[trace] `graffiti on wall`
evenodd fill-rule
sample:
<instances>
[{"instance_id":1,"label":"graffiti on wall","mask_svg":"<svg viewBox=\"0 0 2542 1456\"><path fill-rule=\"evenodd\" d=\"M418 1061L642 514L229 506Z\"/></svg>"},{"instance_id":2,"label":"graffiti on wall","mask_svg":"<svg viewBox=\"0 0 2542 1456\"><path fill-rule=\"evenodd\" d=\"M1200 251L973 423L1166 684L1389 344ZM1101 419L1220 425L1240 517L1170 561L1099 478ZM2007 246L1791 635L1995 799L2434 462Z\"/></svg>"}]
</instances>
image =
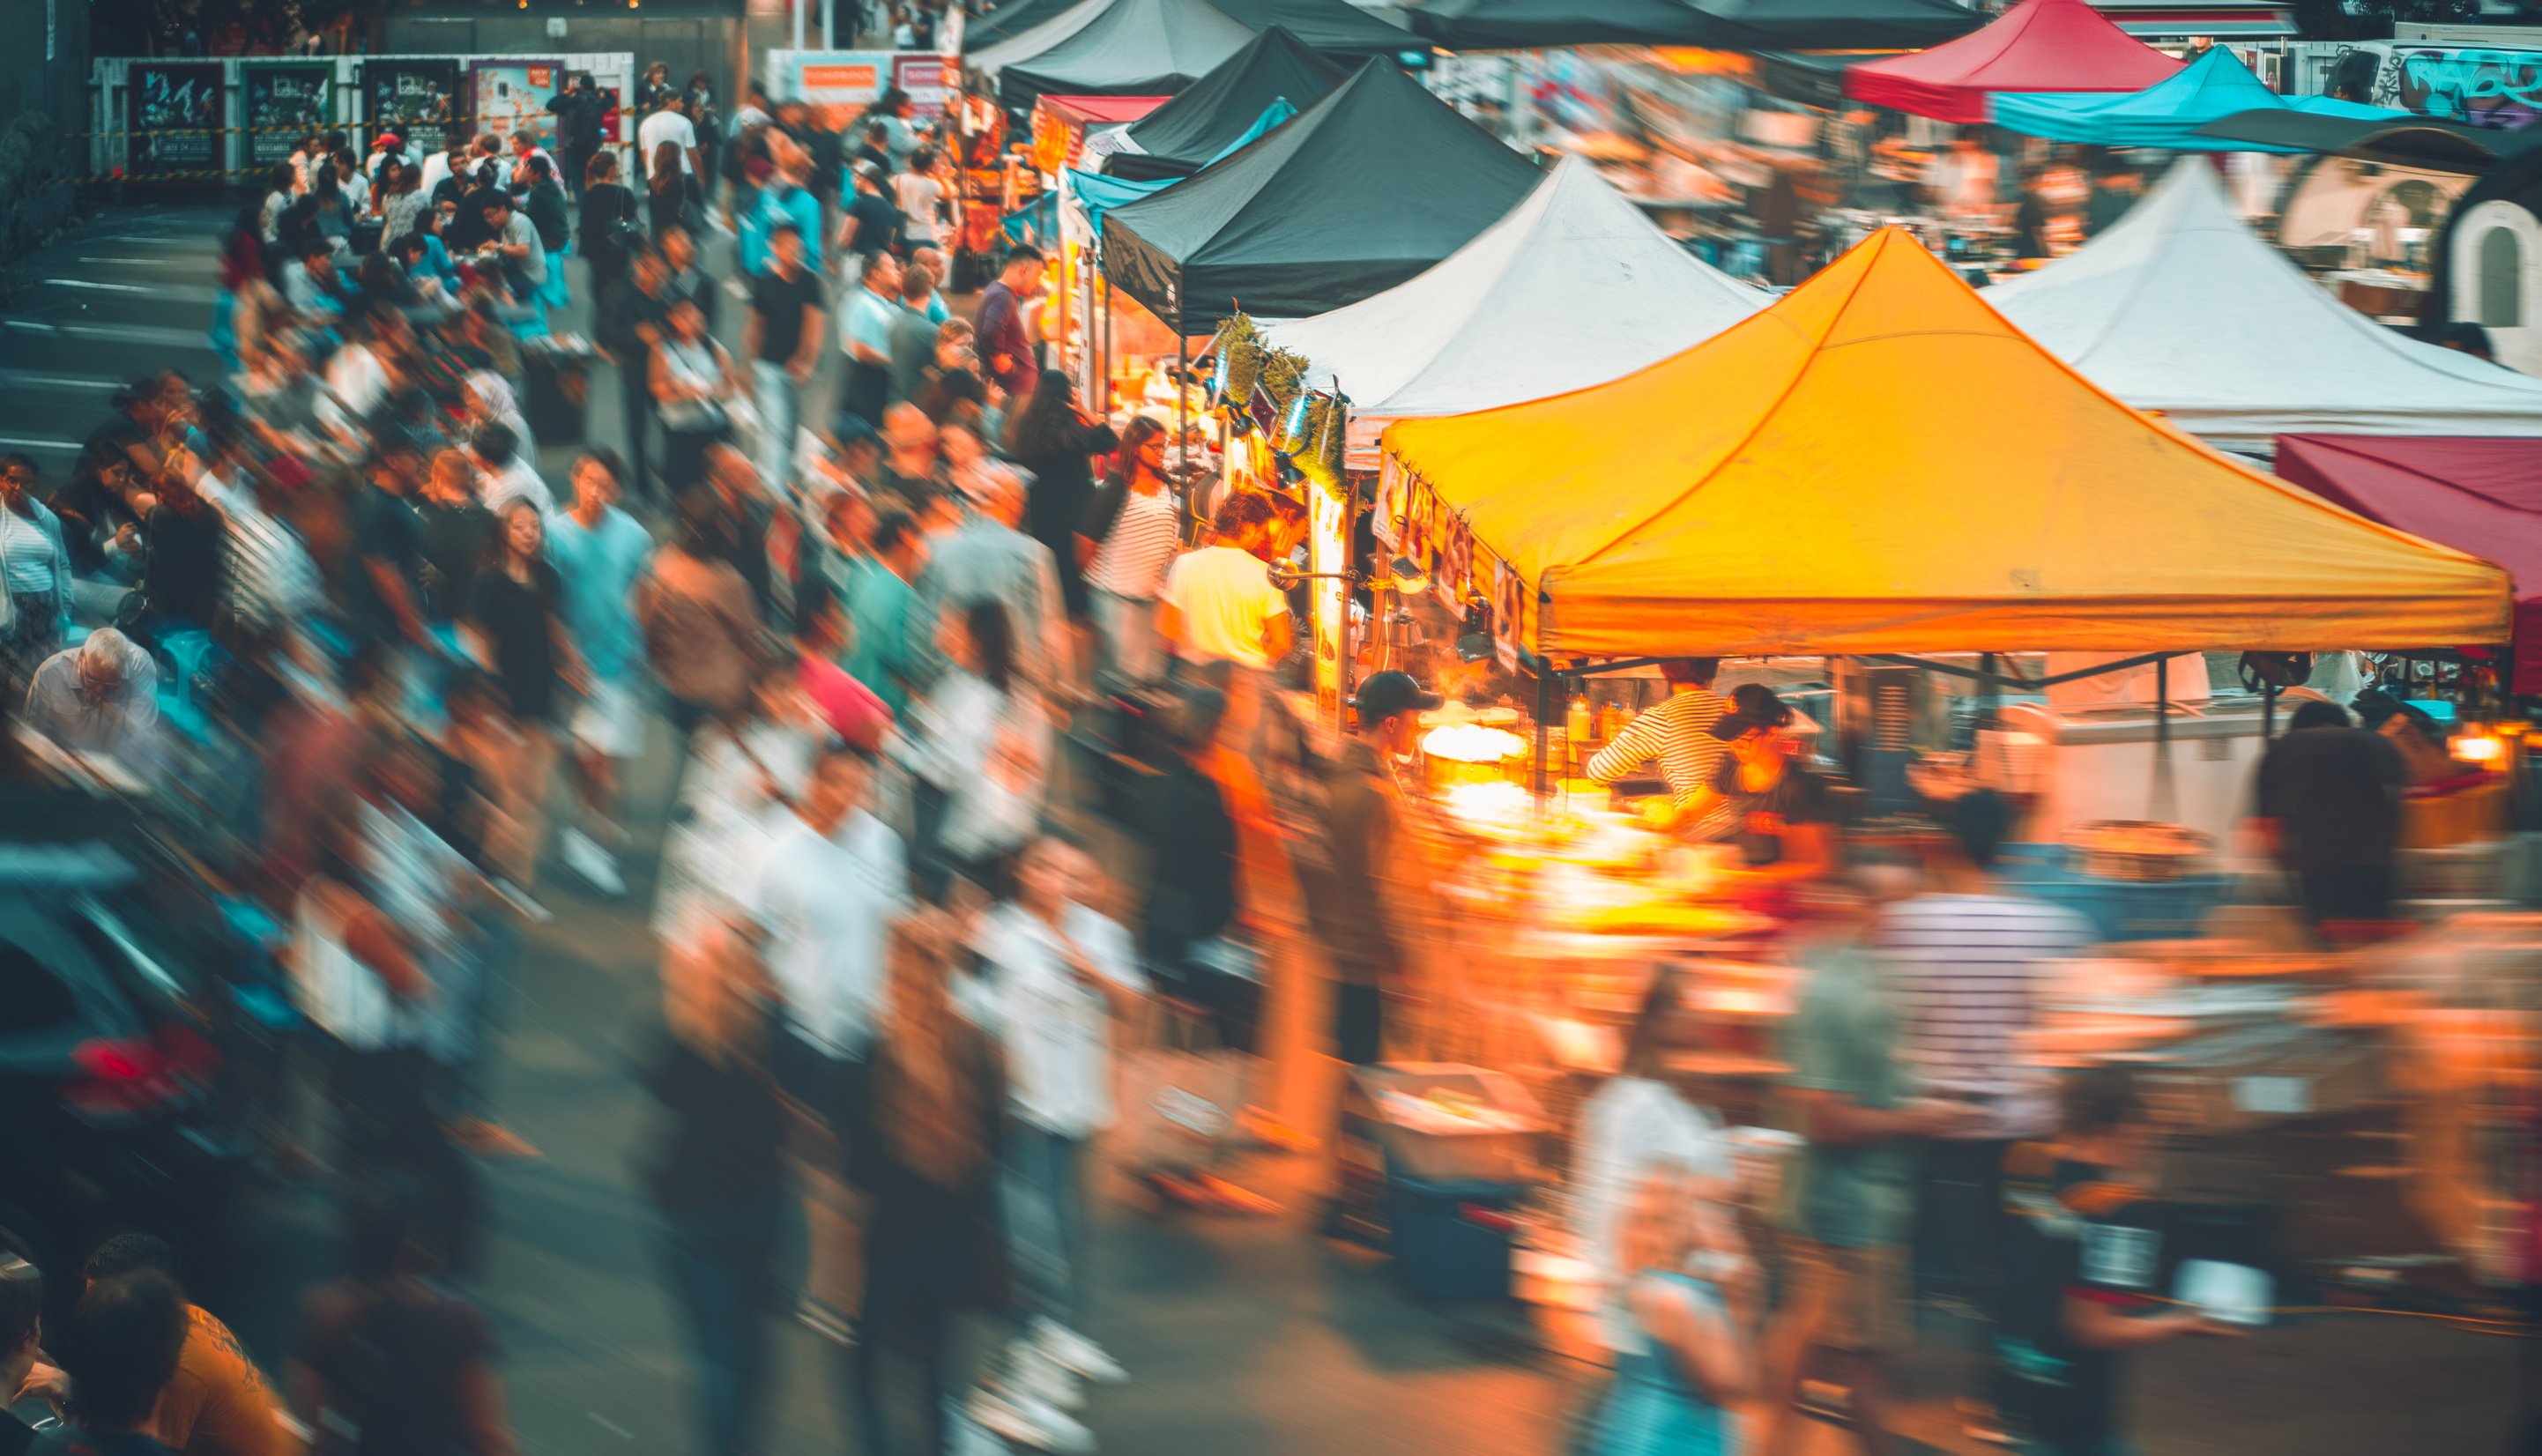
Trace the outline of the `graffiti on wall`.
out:
<instances>
[{"instance_id":1,"label":"graffiti on wall","mask_svg":"<svg viewBox=\"0 0 2542 1456\"><path fill-rule=\"evenodd\" d=\"M2381 41L2343 49L2333 66L2331 90L2354 95L2360 91L2365 102L2427 115L2511 129L2542 119L2542 50Z\"/></svg>"}]
</instances>

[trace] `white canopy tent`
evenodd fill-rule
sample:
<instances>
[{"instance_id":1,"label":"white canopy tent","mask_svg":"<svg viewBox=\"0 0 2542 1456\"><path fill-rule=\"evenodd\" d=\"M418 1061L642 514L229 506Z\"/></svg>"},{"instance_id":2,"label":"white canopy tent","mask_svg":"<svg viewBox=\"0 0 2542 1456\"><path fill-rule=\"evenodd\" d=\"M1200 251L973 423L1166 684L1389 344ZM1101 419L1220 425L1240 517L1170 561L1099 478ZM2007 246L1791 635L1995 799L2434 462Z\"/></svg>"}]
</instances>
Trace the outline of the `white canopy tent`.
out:
<instances>
[{"instance_id":1,"label":"white canopy tent","mask_svg":"<svg viewBox=\"0 0 2542 1456\"><path fill-rule=\"evenodd\" d=\"M1982 294L2011 322L2111 394L2218 446L2266 452L2282 433L2542 435L2542 381L2408 338L2344 306L2241 223L2211 167L2186 157L2124 218L2075 254Z\"/></svg>"},{"instance_id":2,"label":"white canopy tent","mask_svg":"<svg viewBox=\"0 0 2542 1456\"><path fill-rule=\"evenodd\" d=\"M1270 343L1306 358L1311 377L1336 384L1351 400L1347 462L1354 469L1377 469L1379 434L1393 419L1457 414L1545 398L1622 377L1678 353L1752 315L1770 300L1693 257L1576 156L1560 162L1516 208L1439 263L1392 289L1327 314L1262 326Z\"/></svg>"}]
</instances>

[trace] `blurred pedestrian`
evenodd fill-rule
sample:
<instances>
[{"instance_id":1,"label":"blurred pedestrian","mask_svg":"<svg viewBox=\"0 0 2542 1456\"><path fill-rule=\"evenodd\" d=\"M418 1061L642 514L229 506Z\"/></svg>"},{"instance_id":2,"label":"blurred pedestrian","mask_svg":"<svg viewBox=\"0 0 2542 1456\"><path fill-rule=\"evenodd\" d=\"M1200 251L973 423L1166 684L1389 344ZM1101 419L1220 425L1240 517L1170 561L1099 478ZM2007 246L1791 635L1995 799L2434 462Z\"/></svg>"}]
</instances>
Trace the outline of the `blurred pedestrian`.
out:
<instances>
[{"instance_id":1,"label":"blurred pedestrian","mask_svg":"<svg viewBox=\"0 0 2542 1456\"><path fill-rule=\"evenodd\" d=\"M620 861L627 837L616 813L624 766L640 757L645 742L641 638L636 604L637 590L650 571L655 547L650 532L620 508L620 466L614 454L603 448L588 451L574 464L574 507L555 521L547 548L561 580L565 626L581 657L585 682L568 723L580 814L567 822L559 849L564 863L600 893L614 898L626 892Z\"/></svg>"},{"instance_id":2,"label":"blurred pedestrian","mask_svg":"<svg viewBox=\"0 0 2542 1456\"><path fill-rule=\"evenodd\" d=\"M1121 442L1110 426L1078 408L1071 380L1063 370L1044 370L1031 396L1009 421L1008 444L1013 460L1032 473L1026 517L1028 533L1049 549L1058 568L1063 607L1081 648L1090 646L1090 612L1084 568L1093 555L1096 541L1084 536L1093 499L1093 457L1113 453Z\"/></svg>"},{"instance_id":3,"label":"blurred pedestrian","mask_svg":"<svg viewBox=\"0 0 2542 1456\"><path fill-rule=\"evenodd\" d=\"M901 281L899 263L889 254L878 251L864 254L855 300L843 308L842 347L848 358L848 370L839 404L840 412L876 426L882 425L891 391L891 337L895 322L901 311L898 295Z\"/></svg>"},{"instance_id":4,"label":"blurred pedestrian","mask_svg":"<svg viewBox=\"0 0 2542 1456\"><path fill-rule=\"evenodd\" d=\"M669 310L666 330L657 342L652 358L652 389L666 440L663 475L666 488L676 496L705 479L704 457L709 447L729 438L731 427L727 401L745 397L745 389L731 359L719 343L710 336L704 310L694 301L682 300Z\"/></svg>"},{"instance_id":5,"label":"blurred pedestrian","mask_svg":"<svg viewBox=\"0 0 2542 1456\"><path fill-rule=\"evenodd\" d=\"M196 1304L184 1303L186 1330L176 1369L155 1406L152 1434L166 1446L187 1456L281 1456L295 1447L281 1422L282 1411L274 1393L225 1323ZM145 1271L177 1282L177 1252L161 1238L145 1233L127 1232L108 1237L88 1258L81 1270L88 1288Z\"/></svg>"},{"instance_id":6,"label":"blurred pedestrian","mask_svg":"<svg viewBox=\"0 0 2542 1456\"><path fill-rule=\"evenodd\" d=\"M60 1368L71 1384L66 1426L40 1433L27 1448L37 1456L165 1456L172 1448L155 1437L154 1415L164 1392L176 1375L188 1330L185 1300L172 1279L157 1271L143 1270L93 1284L81 1295L59 1340Z\"/></svg>"},{"instance_id":7,"label":"blurred pedestrian","mask_svg":"<svg viewBox=\"0 0 2542 1456\"><path fill-rule=\"evenodd\" d=\"M0 692L15 697L44 660L60 648L71 615L72 565L59 517L34 495L38 476L34 461L23 453L0 454L0 596L5 596L8 610L0 611Z\"/></svg>"},{"instance_id":8,"label":"blurred pedestrian","mask_svg":"<svg viewBox=\"0 0 2542 1456\"><path fill-rule=\"evenodd\" d=\"M1166 430L1163 424L1144 416L1132 420L1121 433L1118 452L1101 492L1092 500L1084 525L1085 536L1099 543L1085 577L1096 630L1097 665L1125 684L1144 687L1160 679L1163 659L1157 633L1158 600L1178 549L1180 512L1162 474Z\"/></svg>"},{"instance_id":9,"label":"blurred pedestrian","mask_svg":"<svg viewBox=\"0 0 2542 1456\"><path fill-rule=\"evenodd\" d=\"M672 721L684 742L709 715L743 708L747 697L753 661L759 650L760 619L746 582L732 566L714 553L711 536L715 505L709 495L689 495L679 500L671 541L656 550L649 573L638 586L635 603L651 663L669 698Z\"/></svg>"},{"instance_id":10,"label":"blurred pedestrian","mask_svg":"<svg viewBox=\"0 0 2542 1456\"><path fill-rule=\"evenodd\" d=\"M998 600L977 600L941 619L940 645L948 665L911 711L916 743L913 772L941 799L940 817L919 810L917 849L923 871L938 879L950 872L993 890L1009 874L1009 857L1029 842L1039 824L1054 747L1051 725L1039 695L1018 671L1009 614Z\"/></svg>"},{"instance_id":11,"label":"blurred pedestrian","mask_svg":"<svg viewBox=\"0 0 2542 1456\"><path fill-rule=\"evenodd\" d=\"M562 584L547 555L543 516L527 500L513 500L497 516L497 534L488 560L473 581L470 609L460 627L473 659L500 685L504 704L520 736L525 759L515 771L530 791L523 818L506 843L487 846L488 857L512 882L526 887L534 882L544 831L543 807L554 768L557 733L568 699L587 680L565 623Z\"/></svg>"},{"instance_id":12,"label":"blurred pedestrian","mask_svg":"<svg viewBox=\"0 0 2542 1456\"><path fill-rule=\"evenodd\" d=\"M745 327L743 353L751 360L759 424L758 470L764 481L780 485L791 479L802 393L817 371L827 319L824 290L820 276L806 264L805 244L818 233L800 231L789 221L773 228L768 241L768 261L752 282L750 315Z\"/></svg>"},{"instance_id":13,"label":"blurred pedestrian","mask_svg":"<svg viewBox=\"0 0 2542 1456\"><path fill-rule=\"evenodd\" d=\"M1044 256L1038 250L1027 245L1010 250L996 280L984 288L975 318L979 340L978 349L986 377L1009 395L1008 410L1019 410L1037 383L1041 366L1025 316L1026 305L1040 294L1044 285Z\"/></svg>"},{"instance_id":14,"label":"blurred pedestrian","mask_svg":"<svg viewBox=\"0 0 2542 1456\"><path fill-rule=\"evenodd\" d=\"M974 472L955 466L955 481L971 493L971 503L954 529L931 543L928 562L918 581L919 609L912 627L932 637L947 615L984 601L1004 606L1013 664L1022 683L1047 693L1068 683L1066 626L1057 564L1049 548L1022 531L1026 493L1011 470L989 461Z\"/></svg>"},{"instance_id":15,"label":"blurred pedestrian","mask_svg":"<svg viewBox=\"0 0 2542 1456\"><path fill-rule=\"evenodd\" d=\"M2295 707L2287 731L2265 751L2256 773L2256 821L2271 853L2297 881L2303 912L2314 928L2338 921L2370 922L2390 918L2405 775L2402 756L2387 737L2354 726L2346 710L2333 703L2306 700Z\"/></svg>"},{"instance_id":16,"label":"blurred pedestrian","mask_svg":"<svg viewBox=\"0 0 2542 1456\"><path fill-rule=\"evenodd\" d=\"M1635 1342L1620 1354L1591 1448L1598 1456L1723 1456L1739 1446L1727 1408L1746 1399L1755 1387L1754 1360L1749 1348L1753 1276L1733 1278L1746 1269L1745 1253L1718 1196L1729 1186L1720 1179L1698 1178L1678 1163L1645 1163L1630 1187L1616 1256L1624 1319Z\"/></svg>"},{"instance_id":17,"label":"blurred pedestrian","mask_svg":"<svg viewBox=\"0 0 2542 1456\"><path fill-rule=\"evenodd\" d=\"M49 1374L51 1367L40 1362L45 1292L41 1276L34 1266L13 1254L0 1254L0 1389L10 1392L10 1406L24 1402L27 1385L40 1367ZM33 1429L0 1405L0 1456L23 1456L36 1435Z\"/></svg>"}]
</instances>

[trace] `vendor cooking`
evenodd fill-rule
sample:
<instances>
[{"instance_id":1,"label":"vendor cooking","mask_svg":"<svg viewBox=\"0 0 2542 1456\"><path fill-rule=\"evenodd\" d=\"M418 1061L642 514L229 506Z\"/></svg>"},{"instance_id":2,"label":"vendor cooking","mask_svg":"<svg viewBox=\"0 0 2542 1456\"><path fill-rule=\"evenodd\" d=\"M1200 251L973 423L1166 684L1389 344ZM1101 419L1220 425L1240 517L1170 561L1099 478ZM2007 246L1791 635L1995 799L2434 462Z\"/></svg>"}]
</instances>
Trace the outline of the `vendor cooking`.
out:
<instances>
[{"instance_id":1,"label":"vendor cooking","mask_svg":"<svg viewBox=\"0 0 2542 1456\"><path fill-rule=\"evenodd\" d=\"M1787 730L1795 712L1764 686L1749 684L1734 690L1731 711L1710 725L1710 736L1726 745L1707 791L1683 808L1696 836L1738 844L1748 876L1757 880L1788 882L1817 878L1835 865L1834 816L1826 780L1798 761L1799 741Z\"/></svg>"},{"instance_id":2,"label":"vendor cooking","mask_svg":"<svg viewBox=\"0 0 2542 1456\"><path fill-rule=\"evenodd\" d=\"M1585 776L1600 782L1614 782L1654 758L1680 810L1710 793L1715 770L1724 758L1724 743L1708 730L1730 710L1729 702L1710 689L1720 665L1715 658L1685 658L1664 661L1660 668L1671 689L1667 699L1641 713L1586 764ZM1725 816L1709 835L1699 833L1696 837L1715 837L1730 825Z\"/></svg>"}]
</instances>

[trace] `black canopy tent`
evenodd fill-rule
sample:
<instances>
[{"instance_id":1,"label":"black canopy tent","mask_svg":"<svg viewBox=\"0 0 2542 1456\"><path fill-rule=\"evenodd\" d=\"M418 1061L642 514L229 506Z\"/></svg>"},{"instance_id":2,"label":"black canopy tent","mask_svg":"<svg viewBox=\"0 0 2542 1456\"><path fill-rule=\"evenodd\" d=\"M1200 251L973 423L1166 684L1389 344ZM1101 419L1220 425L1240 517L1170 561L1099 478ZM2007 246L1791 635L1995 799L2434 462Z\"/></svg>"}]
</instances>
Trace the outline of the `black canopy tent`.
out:
<instances>
[{"instance_id":1,"label":"black canopy tent","mask_svg":"<svg viewBox=\"0 0 2542 1456\"><path fill-rule=\"evenodd\" d=\"M1408 54L1425 59L1431 50L1429 42L1403 28L1383 21L1346 0L1214 0L1228 14L1259 31L1278 26L1317 52L1351 65L1373 55L1400 60ZM1308 104L1292 96L1292 103L1303 107Z\"/></svg>"},{"instance_id":2,"label":"black canopy tent","mask_svg":"<svg viewBox=\"0 0 2542 1456\"><path fill-rule=\"evenodd\" d=\"M1084 0L1011 0L987 14L966 22L962 42L966 50L976 51L1057 18Z\"/></svg>"},{"instance_id":3,"label":"black canopy tent","mask_svg":"<svg viewBox=\"0 0 2542 1456\"><path fill-rule=\"evenodd\" d=\"M1112 0L1088 22L1039 53L1003 60L996 77L1002 105L1018 109L1029 108L1041 95L1172 95L1211 71L1251 42L1256 32L1205 0Z\"/></svg>"},{"instance_id":4,"label":"black canopy tent","mask_svg":"<svg viewBox=\"0 0 2542 1456\"><path fill-rule=\"evenodd\" d=\"M1973 32L1984 24L1986 16L1949 0L1424 0L1408 12L1414 32L1452 50L1546 48L1600 44L1686 45L1726 50L1917 48Z\"/></svg>"},{"instance_id":5,"label":"black canopy tent","mask_svg":"<svg viewBox=\"0 0 2542 1456\"><path fill-rule=\"evenodd\" d=\"M1285 29L1276 25L1263 31L1249 46L1126 129L1122 135L1123 147L1104 159L1103 173L1135 181L1180 178L1196 172L1242 136L1275 101L1284 99L1301 110L1310 108L1347 80L1349 73L1323 58Z\"/></svg>"},{"instance_id":6,"label":"black canopy tent","mask_svg":"<svg viewBox=\"0 0 2542 1456\"><path fill-rule=\"evenodd\" d=\"M2274 108L2234 113L2204 124L2193 134L2355 159L2379 164L2469 175L2486 175L2502 160L2520 156L2542 144L2542 133L2489 129L2431 118L2397 120L2337 116Z\"/></svg>"},{"instance_id":7,"label":"black canopy tent","mask_svg":"<svg viewBox=\"0 0 2542 1456\"><path fill-rule=\"evenodd\" d=\"M1247 147L1168 188L1107 212L1102 223L1104 268L1109 281L1188 337L1207 333L1234 309L1266 318L1302 318L1353 303L1407 280L1441 260L1518 204L1538 179L1533 164L1465 119L1388 62L1373 58L1332 94Z\"/></svg>"}]
</instances>

